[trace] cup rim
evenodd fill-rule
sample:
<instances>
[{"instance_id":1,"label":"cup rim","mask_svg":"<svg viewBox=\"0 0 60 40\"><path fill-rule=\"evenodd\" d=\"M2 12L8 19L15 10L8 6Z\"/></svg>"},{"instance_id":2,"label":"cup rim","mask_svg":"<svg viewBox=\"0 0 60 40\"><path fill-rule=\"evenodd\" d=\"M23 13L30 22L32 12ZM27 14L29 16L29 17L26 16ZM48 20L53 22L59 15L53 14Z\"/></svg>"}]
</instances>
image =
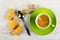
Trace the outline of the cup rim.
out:
<instances>
[{"instance_id":1,"label":"cup rim","mask_svg":"<svg viewBox=\"0 0 60 40\"><path fill-rule=\"evenodd\" d=\"M38 14L35 20L35 22L38 28L42 29L46 29L50 27L51 21L51 19L49 15L45 13L42 13ZM39 16L43 15L43 14L48 16L49 20L49 25L48 23L47 27L44 28L38 25L37 20L39 17Z\"/></svg>"}]
</instances>

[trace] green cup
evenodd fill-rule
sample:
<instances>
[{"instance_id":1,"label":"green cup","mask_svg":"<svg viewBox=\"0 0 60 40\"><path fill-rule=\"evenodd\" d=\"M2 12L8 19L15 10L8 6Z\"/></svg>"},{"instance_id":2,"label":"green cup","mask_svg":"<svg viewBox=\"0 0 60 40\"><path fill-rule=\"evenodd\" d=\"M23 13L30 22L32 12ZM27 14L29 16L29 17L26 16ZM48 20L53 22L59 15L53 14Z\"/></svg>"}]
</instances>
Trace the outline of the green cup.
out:
<instances>
[{"instance_id":1,"label":"green cup","mask_svg":"<svg viewBox=\"0 0 60 40\"><path fill-rule=\"evenodd\" d=\"M32 30L33 31L37 34L42 35L47 35L51 33L55 28L56 26L56 17L52 11L50 9L46 8L40 8L36 10L31 14L30 21L30 27ZM47 16L48 16L49 20L49 25L48 23L47 27L44 28L39 26L37 23L37 20L40 15L44 15L43 14ZM40 22L40 24L41 24L41 23Z\"/></svg>"}]
</instances>

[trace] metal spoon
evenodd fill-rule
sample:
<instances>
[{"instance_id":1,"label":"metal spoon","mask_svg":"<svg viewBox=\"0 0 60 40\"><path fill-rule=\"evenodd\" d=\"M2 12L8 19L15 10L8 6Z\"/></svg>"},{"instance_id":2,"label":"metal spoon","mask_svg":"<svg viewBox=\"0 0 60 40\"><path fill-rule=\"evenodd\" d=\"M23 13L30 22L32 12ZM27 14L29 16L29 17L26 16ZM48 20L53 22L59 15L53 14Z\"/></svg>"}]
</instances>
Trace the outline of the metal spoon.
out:
<instances>
[{"instance_id":1,"label":"metal spoon","mask_svg":"<svg viewBox=\"0 0 60 40\"><path fill-rule=\"evenodd\" d=\"M19 18L23 20L24 24L26 30L28 35L30 36L30 32L27 26L24 21L24 16L22 12L21 11L17 11L17 14Z\"/></svg>"}]
</instances>

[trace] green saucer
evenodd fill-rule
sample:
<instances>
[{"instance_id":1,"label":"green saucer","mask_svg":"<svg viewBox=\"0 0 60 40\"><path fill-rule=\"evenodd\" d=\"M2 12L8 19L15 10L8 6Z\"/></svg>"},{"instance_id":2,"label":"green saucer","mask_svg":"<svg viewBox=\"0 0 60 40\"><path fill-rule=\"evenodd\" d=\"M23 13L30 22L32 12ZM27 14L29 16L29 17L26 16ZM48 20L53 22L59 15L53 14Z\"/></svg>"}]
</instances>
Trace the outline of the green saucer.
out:
<instances>
[{"instance_id":1,"label":"green saucer","mask_svg":"<svg viewBox=\"0 0 60 40\"><path fill-rule=\"evenodd\" d=\"M31 14L30 21L30 27L32 30L33 31L37 34L42 35L48 35L49 34L55 29L56 25L56 17L52 11L50 9L46 8L40 8L36 10ZM51 19L51 23L48 28L44 29L38 28L38 26L37 26L35 21L37 16L38 15L43 13L48 14L49 15Z\"/></svg>"}]
</instances>

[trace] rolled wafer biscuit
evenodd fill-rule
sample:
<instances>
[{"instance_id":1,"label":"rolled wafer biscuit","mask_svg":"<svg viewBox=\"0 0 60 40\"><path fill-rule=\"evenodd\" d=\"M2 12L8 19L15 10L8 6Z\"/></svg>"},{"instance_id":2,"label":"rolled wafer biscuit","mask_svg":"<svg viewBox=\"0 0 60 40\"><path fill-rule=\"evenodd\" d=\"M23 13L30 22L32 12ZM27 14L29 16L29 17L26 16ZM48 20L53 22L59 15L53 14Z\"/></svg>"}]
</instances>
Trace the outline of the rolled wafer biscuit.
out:
<instances>
[{"instance_id":1,"label":"rolled wafer biscuit","mask_svg":"<svg viewBox=\"0 0 60 40\"><path fill-rule=\"evenodd\" d=\"M15 9L10 9L7 16L7 20L11 20L12 19L15 12Z\"/></svg>"},{"instance_id":2,"label":"rolled wafer biscuit","mask_svg":"<svg viewBox=\"0 0 60 40\"><path fill-rule=\"evenodd\" d=\"M16 26L18 22L18 19L16 18L14 18L10 24L9 27L10 30L13 30Z\"/></svg>"},{"instance_id":3,"label":"rolled wafer biscuit","mask_svg":"<svg viewBox=\"0 0 60 40\"><path fill-rule=\"evenodd\" d=\"M14 30L13 30L12 34L14 35L18 35L20 32L21 34L21 32L23 29L22 25L20 25Z\"/></svg>"}]
</instances>

